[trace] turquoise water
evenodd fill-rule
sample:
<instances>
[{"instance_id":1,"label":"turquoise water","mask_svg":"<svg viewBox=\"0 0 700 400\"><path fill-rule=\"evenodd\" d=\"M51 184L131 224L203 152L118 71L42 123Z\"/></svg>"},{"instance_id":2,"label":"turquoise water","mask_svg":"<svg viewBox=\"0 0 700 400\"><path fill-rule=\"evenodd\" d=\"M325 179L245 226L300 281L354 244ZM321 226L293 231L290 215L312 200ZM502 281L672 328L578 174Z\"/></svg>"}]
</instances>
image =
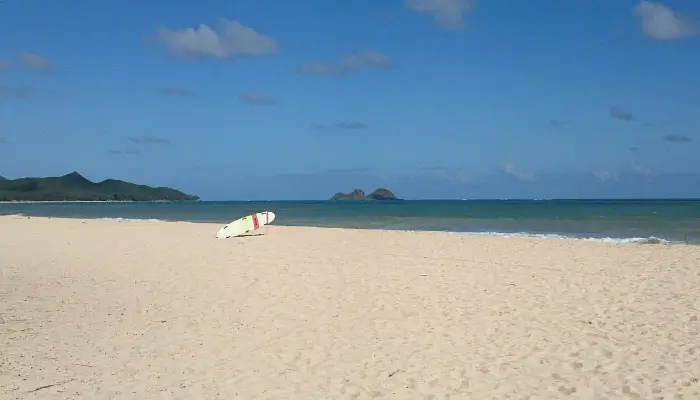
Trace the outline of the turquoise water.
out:
<instances>
[{"instance_id":1,"label":"turquoise water","mask_svg":"<svg viewBox=\"0 0 700 400\"><path fill-rule=\"evenodd\" d=\"M651 238L658 238L674 242L700 243L700 200L487 200L481 201L417 201L361 202L294 201L246 202L193 202L121 203L62 203L0 204L0 215L17 214L40 216L100 218L151 219L178 221L225 223L253 212L268 210L276 213L275 225L282 225L444 231L478 233L501 235L537 235L631 241L647 241Z\"/></svg>"}]
</instances>

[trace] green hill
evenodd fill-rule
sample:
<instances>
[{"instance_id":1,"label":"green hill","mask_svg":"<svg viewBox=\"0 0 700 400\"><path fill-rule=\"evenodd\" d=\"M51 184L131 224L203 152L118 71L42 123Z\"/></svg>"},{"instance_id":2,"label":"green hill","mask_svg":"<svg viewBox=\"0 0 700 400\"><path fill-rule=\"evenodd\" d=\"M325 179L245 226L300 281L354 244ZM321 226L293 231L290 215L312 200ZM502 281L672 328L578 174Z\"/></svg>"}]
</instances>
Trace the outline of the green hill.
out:
<instances>
[{"instance_id":1,"label":"green hill","mask_svg":"<svg viewBox=\"0 0 700 400\"><path fill-rule=\"evenodd\" d=\"M152 187L145 185L140 185L119 180L109 179L96 183L89 180L76 172L57 177L7 179L0 179L0 201L172 201L199 200L198 196L189 195L175 189L164 187Z\"/></svg>"},{"instance_id":2,"label":"green hill","mask_svg":"<svg viewBox=\"0 0 700 400\"><path fill-rule=\"evenodd\" d=\"M336 201L346 201L379 200L399 200L389 189L380 188L367 195L360 189L356 189L349 193L337 193L329 200Z\"/></svg>"}]
</instances>

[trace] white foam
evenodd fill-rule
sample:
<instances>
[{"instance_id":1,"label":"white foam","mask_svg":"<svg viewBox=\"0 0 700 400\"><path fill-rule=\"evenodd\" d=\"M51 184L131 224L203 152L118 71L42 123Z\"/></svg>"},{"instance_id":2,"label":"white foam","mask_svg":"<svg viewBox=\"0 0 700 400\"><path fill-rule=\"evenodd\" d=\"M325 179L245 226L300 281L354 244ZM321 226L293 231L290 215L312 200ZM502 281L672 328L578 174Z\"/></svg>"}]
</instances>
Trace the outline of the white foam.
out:
<instances>
[{"instance_id":1,"label":"white foam","mask_svg":"<svg viewBox=\"0 0 700 400\"><path fill-rule=\"evenodd\" d=\"M148 219L133 218L111 217L103 217L98 219L106 221L127 222L145 221L150 222L166 222L166 221L158 219L152 219L154 218Z\"/></svg>"},{"instance_id":2,"label":"white foam","mask_svg":"<svg viewBox=\"0 0 700 400\"><path fill-rule=\"evenodd\" d=\"M671 244L672 242L668 240L652 236L644 238L645 237L620 238L613 238L609 237L601 238L585 238L582 240L590 240L606 242L611 243L625 243L648 244Z\"/></svg>"},{"instance_id":3,"label":"white foam","mask_svg":"<svg viewBox=\"0 0 700 400\"><path fill-rule=\"evenodd\" d=\"M2 215L0 216L10 217L14 219L23 219L28 218L28 216L24 214L20 213L15 213L17 214L8 214Z\"/></svg>"},{"instance_id":4,"label":"white foam","mask_svg":"<svg viewBox=\"0 0 700 400\"><path fill-rule=\"evenodd\" d=\"M98 219L106 221L112 221L121 222L125 220L124 218L118 217L114 218L110 217L103 217Z\"/></svg>"},{"instance_id":5,"label":"white foam","mask_svg":"<svg viewBox=\"0 0 700 400\"><path fill-rule=\"evenodd\" d=\"M580 240L610 243L652 244L669 244L674 243L668 240L652 236L648 237L635 237L627 238L605 237L581 237L569 236L558 234L545 234L521 232L512 233L494 232L451 232L457 234L504 237L509 238L531 238Z\"/></svg>"}]
</instances>

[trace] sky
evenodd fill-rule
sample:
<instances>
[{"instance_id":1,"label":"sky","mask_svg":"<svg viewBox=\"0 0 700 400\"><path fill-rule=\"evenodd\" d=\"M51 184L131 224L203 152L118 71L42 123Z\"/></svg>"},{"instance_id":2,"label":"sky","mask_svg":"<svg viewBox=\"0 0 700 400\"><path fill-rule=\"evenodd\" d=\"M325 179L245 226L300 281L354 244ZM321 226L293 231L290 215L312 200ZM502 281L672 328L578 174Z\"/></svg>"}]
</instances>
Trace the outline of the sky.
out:
<instances>
[{"instance_id":1,"label":"sky","mask_svg":"<svg viewBox=\"0 0 700 400\"><path fill-rule=\"evenodd\" d=\"M513 198L700 197L700 3L696 0L639 1L373 0L217 0L193 2L97 1L0 0L0 175L9 178L29 176L59 176L76 170L94 182L109 178L174 187L207 200L324 199L339 191L387 187L403 198Z\"/></svg>"}]
</instances>

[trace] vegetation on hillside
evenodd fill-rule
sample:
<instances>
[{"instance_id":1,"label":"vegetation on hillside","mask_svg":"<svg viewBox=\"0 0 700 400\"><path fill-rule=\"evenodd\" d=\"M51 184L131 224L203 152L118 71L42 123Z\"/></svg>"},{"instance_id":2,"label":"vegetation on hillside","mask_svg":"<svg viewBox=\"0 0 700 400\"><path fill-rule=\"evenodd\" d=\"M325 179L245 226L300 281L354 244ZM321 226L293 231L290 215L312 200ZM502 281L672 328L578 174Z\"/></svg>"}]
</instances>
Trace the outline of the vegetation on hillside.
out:
<instances>
[{"instance_id":1,"label":"vegetation on hillside","mask_svg":"<svg viewBox=\"0 0 700 400\"><path fill-rule=\"evenodd\" d=\"M189 195L177 190L166 187L151 187L118 180L110 179L95 183L76 172L57 177L8 179L0 178L0 201L168 201L199 200L198 196Z\"/></svg>"},{"instance_id":2,"label":"vegetation on hillside","mask_svg":"<svg viewBox=\"0 0 700 400\"><path fill-rule=\"evenodd\" d=\"M389 189L380 188L367 195L360 189L356 189L349 193L337 193L329 200L336 201L343 201L352 200L356 201L361 200L399 200Z\"/></svg>"}]
</instances>

